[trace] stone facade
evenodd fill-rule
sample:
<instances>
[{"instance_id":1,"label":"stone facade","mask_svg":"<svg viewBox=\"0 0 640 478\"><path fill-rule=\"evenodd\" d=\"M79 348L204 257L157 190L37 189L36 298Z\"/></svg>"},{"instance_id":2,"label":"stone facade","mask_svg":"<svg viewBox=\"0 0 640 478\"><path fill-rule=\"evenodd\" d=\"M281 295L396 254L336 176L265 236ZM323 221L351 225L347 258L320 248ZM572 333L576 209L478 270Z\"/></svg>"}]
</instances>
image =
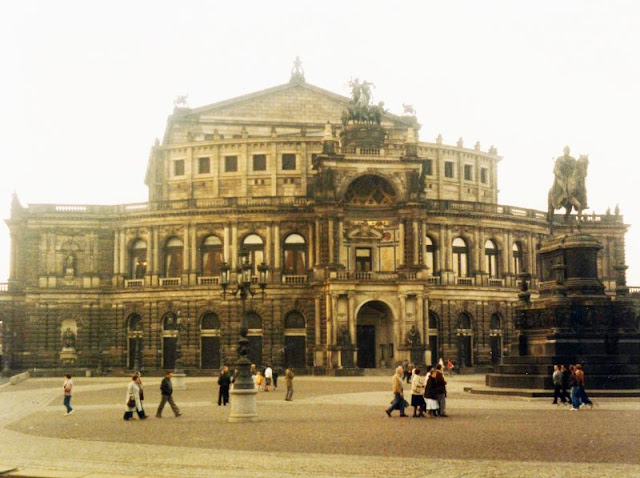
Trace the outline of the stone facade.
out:
<instances>
[{"instance_id":1,"label":"stone facade","mask_svg":"<svg viewBox=\"0 0 640 478\"><path fill-rule=\"evenodd\" d=\"M495 149L466 148L461 139L456 146L419 141L416 117L384 114L380 126L369 128L378 147L366 147L366 128L342 124L341 115L350 100L308 84L296 74L288 84L200 108L177 107L169 119L163 139L152 147L145 181L149 191L148 203L107 206L20 205L16 197L8 223L12 238L10 282L0 287L5 366L17 369L70 366L115 370L141 367L149 371L173 367L178 332L184 365L192 373L234 362L242 304L220 286L220 265L228 262L233 282L242 248L249 252L257 294L246 302L252 359L258 363L328 371L356 367L388 367L404 360L432 363L440 357L453 359L461 368L480 368L499 363L515 333L512 321L520 272L532 273L535 294L537 269L535 250L550 231L543 212L498 204L497 193L498 156ZM581 228L601 241L597 271L610 295L624 278L625 223L620 215L588 215ZM257 266L264 261L270 268L264 297L259 292Z\"/></svg>"}]
</instances>

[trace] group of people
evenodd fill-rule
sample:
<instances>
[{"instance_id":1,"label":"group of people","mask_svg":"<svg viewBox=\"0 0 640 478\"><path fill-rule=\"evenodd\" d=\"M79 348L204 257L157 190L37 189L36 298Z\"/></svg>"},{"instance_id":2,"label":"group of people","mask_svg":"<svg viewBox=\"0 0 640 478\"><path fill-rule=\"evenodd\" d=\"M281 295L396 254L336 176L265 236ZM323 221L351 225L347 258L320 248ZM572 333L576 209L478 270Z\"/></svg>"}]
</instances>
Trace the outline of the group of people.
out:
<instances>
[{"instance_id":1,"label":"group of people","mask_svg":"<svg viewBox=\"0 0 640 478\"><path fill-rule=\"evenodd\" d=\"M392 389L394 396L390 407L385 411L389 418L394 410L398 410L401 417L409 417L405 412L405 408L409 405L413 407L413 418L421 418L426 416L430 418L443 417L447 417L446 409L447 383L444 377L443 363L438 363L435 367L427 366L426 373L423 377L421 369L415 366L411 373L411 403L407 402L404 396L403 379L405 370L403 366L398 366L392 380Z\"/></svg>"},{"instance_id":2,"label":"group of people","mask_svg":"<svg viewBox=\"0 0 640 478\"><path fill-rule=\"evenodd\" d=\"M252 377L254 381L254 387L261 391L267 392L277 390L279 374L279 371L277 367L273 368L268 365L262 370L257 370L256 365L252 363L251 368ZM285 401L292 401L293 391L293 379L295 375L294 372L293 367L290 366L286 368L284 373L286 389Z\"/></svg>"},{"instance_id":3,"label":"group of people","mask_svg":"<svg viewBox=\"0 0 640 478\"><path fill-rule=\"evenodd\" d=\"M581 364L570 365L567 369L566 365L554 365L554 370L552 375L552 379L554 387L553 404L558 404L558 398L564 404L570 405L569 410L576 411L583 407L589 406L592 410L593 406L593 402L588 396L585 389L586 384L585 377Z\"/></svg>"},{"instance_id":4,"label":"group of people","mask_svg":"<svg viewBox=\"0 0 640 478\"><path fill-rule=\"evenodd\" d=\"M127 388L126 403L126 410L123 416L124 420L129 420L134 419L134 411L140 420L148 418L145 412L144 403L144 392L142 384L140 372L136 372L132 376ZM168 402L176 418L183 415L173 399L173 387L171 379L173 375L171 371L167 371L160 385L161 399L156 414L156 418L162 418L162 411Z\"/></svg>"},{"instance_id":5,"label":"group of people","mask_svg":"<svg viewBox=\"0 0 640 478\"><path fill-rule=\"evenodd\" d=\"M413 375L413 370L417 367L411 363L407 360L402 362L403 373L403 377L409 385L411 382ZM444 358L440 358L437 364L441 366L442 373L447 372L451 375L455 366L451 360L446 360L446 366Z\"/></svg>"}]
</instances>

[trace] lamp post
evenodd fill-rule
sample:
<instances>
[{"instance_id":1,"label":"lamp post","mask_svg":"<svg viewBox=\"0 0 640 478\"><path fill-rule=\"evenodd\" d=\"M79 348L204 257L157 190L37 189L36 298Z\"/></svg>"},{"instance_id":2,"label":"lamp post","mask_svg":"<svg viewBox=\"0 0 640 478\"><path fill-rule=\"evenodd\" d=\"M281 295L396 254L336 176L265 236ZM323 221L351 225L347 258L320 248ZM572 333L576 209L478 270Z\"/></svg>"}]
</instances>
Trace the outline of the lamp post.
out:
<instances>
[{"instance_id":1,"label":"lamp post","mask_svg":"<svg viewBox=\"0 0 640 478\"><path fill-rule=\"evenodd\" d=\"M174 388L183 390L186 389L184 366L182 358L182 354L181 337L182 333L186 328L186 320L183 322L180 309L175 314L176 336L176 357L172 381Z\"/></svg>"},{"instance_id":2,"label":"lamp post","mask_svg":"<svg viewBox=\"0 0 640 478\"><path fill-rule=\"evenodd\" d=\"M255 291L251 288L251 273L254 265L250 263L249 253L246 249L242 249L239 255L240 265L237 270L235 289L231 293L234 297L238 297L241 302L241 315L240 336L237 349L238 357L236 364L238 372L233 388L230 392L232 396L229 422L244 422L257 420L256 398L257 393L250 370L251 361L247 358L249 341L247 337L248 331L248 324L246 314L246 299L255 295ZM223 298L226 298L227 289L230 285L230 268L226 262L221 267L220 280L223 290ZM258 266L259 276L259 285L262 296L264 298L267 281L268 266L264 263Z\"/></svg>"}]
</instances>

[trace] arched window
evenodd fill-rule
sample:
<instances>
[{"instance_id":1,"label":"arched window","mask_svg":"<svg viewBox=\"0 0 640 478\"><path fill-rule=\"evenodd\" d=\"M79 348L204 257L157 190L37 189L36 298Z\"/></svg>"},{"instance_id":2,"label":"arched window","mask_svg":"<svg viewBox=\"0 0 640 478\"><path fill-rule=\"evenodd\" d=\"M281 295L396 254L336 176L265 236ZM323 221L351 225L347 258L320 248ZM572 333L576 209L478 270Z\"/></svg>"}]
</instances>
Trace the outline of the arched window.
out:
<instances>
[{"instance_id":1,"label":"arched window","mask_svg":"<svg viewBox=\"0 0 640 478\"><path fill-rule=\"evenodd\" d=\"M306 273L306 252L307 248L304 238L298 234L291 234L285 238L283 250L284 255L283 260L283 273L291 275L302 275Z\"/></svg>"},{"instance_id":2,"label":"arched window","mask_svg":"<svg viewBox=\"0 0 640 478\"><path fill-rule=\"evenodd\" d=\"M469 265L469 253L468 246L465 240L460 237L458 237L453 240L452 244L453 262L454 271L458 277L465 277L468 275Z\"/></svg>"},{"instance_id":3,"label":"arched window","mask_svg":"<svg viewBox=\"0 0 640 478\"><path fill-rule=\"evenodd\" d=\"M262 329L262 319L260 315L258 313L254 312L247 312L246 315L248 327L248 329Z\"/></svg>"},{"instance_id":4,"label":"arched window","mask_svg":"<svg viewBox=\"0 0 640 478\"><path fill-rule=\"evenodd\" d=\"M490 329L495 330L497 330L501 329L501 318L499 314L494 312L491 316L490 321Z\"/></svg>"},{"instance_id":5,"label":"arched window","mask_svg":"<svg viewBox=\"0 0 640 478\"><path fill-rule=\"evenodd\" d=\"M465 312L461 312L458 316L458 324L457 328L460 329L471 329L471 318L469 314Z\"/></svg>"},{"instance_id":6,"label":"arched window","mask_svg":"<svg viewBox=\"0 0 640 478\"><path fill-rule=\"evenodd\" d=\"M518 275L523 272L523 255L521 243L517 241L513 243L512 250L512 254L513 268L514 274Z\"/></svg>"},{"instance_id":7,"label":"arched window","mask_svg":"<svg viewBox=\"0 0 640 478\"><path fill-rule=\"evenodd\" d=\"M429 329L432 329L437 330L438 328L438 318L437 314L433 311L429 310L428 319L428 325Z\"/></svg>"},{"instance_id":8,"label":"arched window","mask_svg":"<svg viewBox=\"0 0 640 478\"><path fill-rule=\"evenodd\" d=\"M488 274L489 278L494 278L498 277L498 250L496 245L493 240L487 240L484 245L485 251L485 270Z\"/></svg>"},{"instance_id":9,"label":"arched window","mask_svg":"<svg viewBox=\"0 0 640 478\"><path fill-rule=\"evenodd\" d=\"M354 180L350 185L345 195L345 203L357 206L369 206L390 205L394 203L396 199L396 194L392 186L384 179L378 176L372 175L365 175Z\"/></svg>"},{"instance_id":10,"label":"arched window","mask_svg":"<svg viewBox=\"0 0 640 478\"><path fill-rule=\"evenodd\" d=\"M132 244L129 253L130 260L129 271L129 277L137 279L141 279L145 277L147 266L147 245L145 241L141 239L137 239Z\"/></svg>"},{"instance_id":11,"label":"arched window","mask_svg":"<svg viewBox=\"0 0 640 478\"><path fill-rule=\"evenodd\" d=\"M212 312L208 312L203 315L201 321L201 330L211 330L220 329L220 321L218 315Z\"/></svg>"},{"instance_id":12,"label":"arched window","mask_svg":"<svg viewBox=\"0 0 640 478\"><path fill-rule=\"evenodd\" d=\"M250 234L243 239L242 248L249 252L249 260L253 266L252 275L258 275L258 268L264 261L264 246L262 238L256 234Z\"/></svg>"},{"instance_id":13,"label":"arched window","mask_svg":"<svg viewBox=\"0 0 640 478\"><path fill-rule=\"evenodd\" d=\"M223 250L222 243L218 237L214 235L210 235L203 240L201 248L201 267L202 275L208 277L218 276L220 272L220 266L223 261Z\"/></svg>"},{"instance_id":14,"label":"arched window","mask_svg":"<svg viewBox=\"0 0 640 478\"><path fill-rule=\"evenodd\" d=\"M286 315L284 323L285 329L305 329L305 320L303 315L296 311L292 311L294 312L290 312Z\"/></svg>"},{"instance_id":15,"label":"arched window","mask_svg":"<svg viewBox=\"0 0 640 478\"><path fill-rule=\"evenodd\" d=\"M427 235L425 239L426 243L426 256L425 260L426 260L427 273L432 276L434 275L437 264L437 248L435 242Z\"/></svg>"},{"instance_id":16,"label":"arched window","mask_svg":"<svg viewBox=\"0 0 640 478\"><path fill-rule=\"evenodd\" d=\"M181 240L175 237L171 237L165 244L164 252L165 258L165 277L179 277L182 275L183 267L183 244Z\"/></svg>"},{"instance_id":17,"label":"arched window","mask_svg":"<svg viewBox=\"0 0 640 478\"><path fill-rule=\"evenodd\" d=\"M142 327L141 323L142 319L138 314L133 314L129 317L128 322L128 331L131 332L137 332L141 331Z\"/></svg>"},{"instance_id":18,"label":"arched window","mask_svg":"<svg viewBox=\"0 0 640 478\"><path fill-rule=\"evenodd\" d=\"M177 323L176 316L174 313L170 312L166 314L165 314L162 322L164 331L172 331L177 330Z\"/></svg>"}]
</instances>

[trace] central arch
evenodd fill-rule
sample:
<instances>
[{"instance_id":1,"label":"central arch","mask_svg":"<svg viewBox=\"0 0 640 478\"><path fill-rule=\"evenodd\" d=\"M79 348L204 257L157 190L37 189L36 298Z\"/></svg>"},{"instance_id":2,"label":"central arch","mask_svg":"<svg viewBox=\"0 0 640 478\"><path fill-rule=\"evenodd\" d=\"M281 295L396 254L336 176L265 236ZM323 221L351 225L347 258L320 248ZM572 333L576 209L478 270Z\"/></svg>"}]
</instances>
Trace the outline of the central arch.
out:
<instances>
[{"instance_id":1,"label":"central arch","mask_svg":"<svg viewBox=\"0 0 640 478\"><path fill-rule=\"evenodd\" d=\"M394 351L392 322L393 324L393 315L389 306L382 301L374 300L365 303L359 310L357 314L357 332L356 336L357 356L357 367L362 368L390 367L393 363Z\"/></svg>"}]
</instances>

